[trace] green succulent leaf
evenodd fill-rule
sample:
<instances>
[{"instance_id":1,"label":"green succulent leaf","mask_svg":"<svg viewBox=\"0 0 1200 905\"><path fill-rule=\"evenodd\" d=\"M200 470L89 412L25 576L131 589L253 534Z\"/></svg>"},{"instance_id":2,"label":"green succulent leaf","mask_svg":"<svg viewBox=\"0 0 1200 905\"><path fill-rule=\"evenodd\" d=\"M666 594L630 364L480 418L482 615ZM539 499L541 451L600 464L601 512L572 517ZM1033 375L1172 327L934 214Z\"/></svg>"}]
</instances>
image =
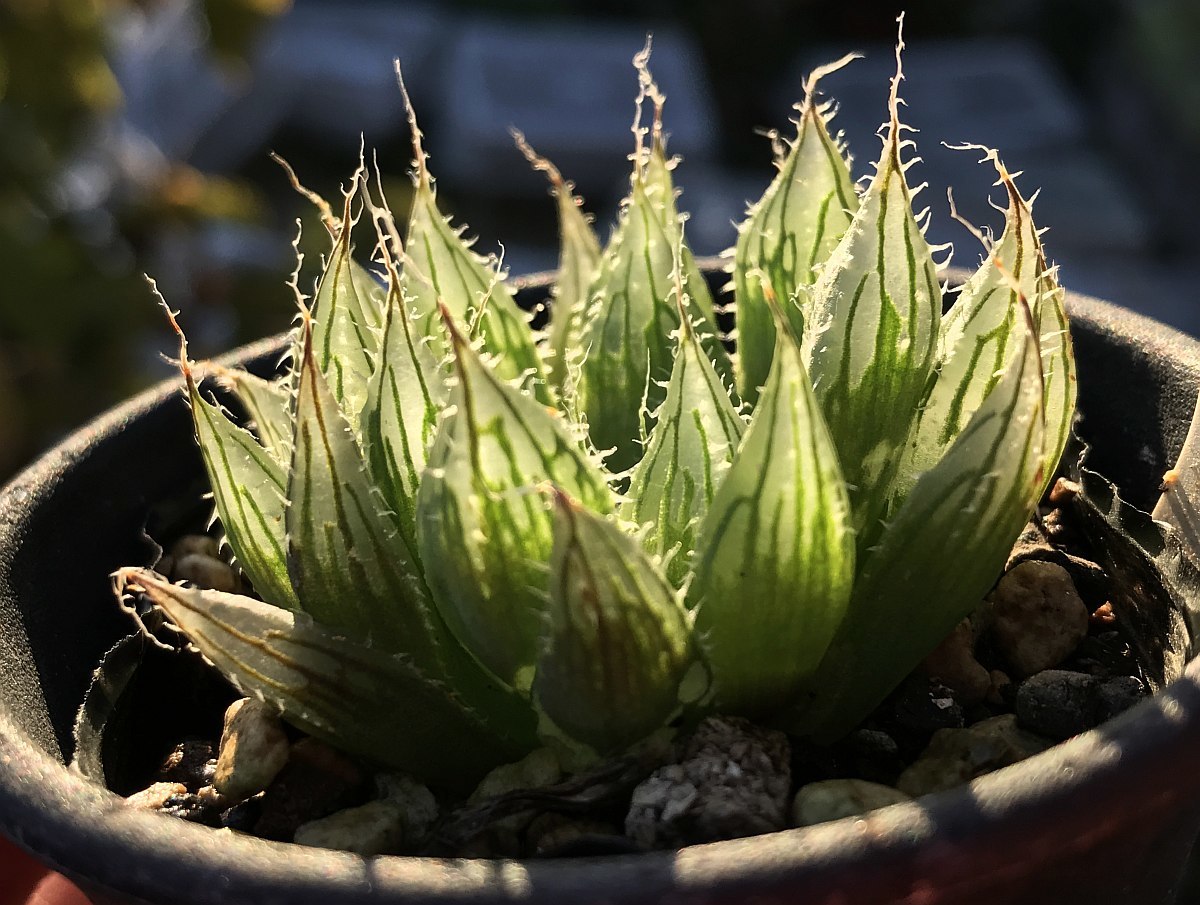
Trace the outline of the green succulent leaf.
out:
<instances>
[{"instance_id":1,"label":"green succulent leaf","mask_svg":"<svg viewBox=\"0 0 1200 905\"><path fill-rule=\"evenodd\" d=\"M374 762L415 774L442 788L462 794L470 790L489 769L522 756L528 749L497 735L447 687L420 670L409 659L349 640L301 613L285 611L248 597L175 585L148 569L123 569L116 576L118 591L141 590L187 637L238 688L277 707L289 722L309 733Z\"/></svg>"},{"instance_id":2,"label":"green succulent leaf","mask_svg":"<svg viewBox=\"0 0 1200 905\"><path fill-rule=\"evenodd\" d=\"M275 460L285 467L290 462L293 433L290 390L283 380L266 380L241 369L227 369L214 366L219 382L236 396L251 420L253 430L261 444Z\"/></svg>"},{"instance_id":3,"label":"green succulent leaf","mask_svg":"<svg viewBox=\"0 0 1200 905\"><path fill-rule=\"evenodd\" d=\"M1043 446L1043 491L1052 479L1069 440L1077 397L1077 378L1072 341L1064 305L1064 291L1057 281L1054 269L1047 266L1044 255L1039 249L1039 266L1041 270L1035 315L1038 327L1042 358L1046 435Z\"/></svg>"},{"instance_id":4,"label":"green succulent leaf","mask_svg":"<svg viewBox=\"0 0 1200 905\"><path fill-rule=\"evenodd\" d=\"M588 293L600 260L601 250L594 231L582 208L582 200L574 195L572 184L564 180L560 172L551 162L536 154L521 132L514 129L513 134L518 146L535 169L545 172L550 182L558 213L560 250L557 276L553 290L547 341L550 386L561 395L567 387L571 367L577 367L579 362L570 360L574 350L569 341L577 335L588 301Z\"/></svg>"},{"instance_id":5,"label":"green succulent leaf","mask_svg":"<svg viewBox=\"0 0 1200 905\"><path fill-rule=\"evenodd\" d=\"M485 349L495 356L496 371L502 378L521 380L542 403L550 404L550 396L542 370L542 364L526 314L521 311L499 272L487 260L471 250L470 244L440 211L421 141L422 135L409 104L409 121L413 136L417 173L401 279L401 292L416 311L421 335L432 337L440 346L444 341L438 325L438 304L444 304L455 317L473 325L472 333L482 337Z\"/></svg>"},{"instance_id":6,"label":"green succulent leaf","mask_svg":"<svg viewBox=\"0 0 1200 905\"><path fill-rule=\"evenodd\" d=\"M379 337L370 324L375 318L367 313L373 308L372 299L360 297L359 285L370 279L352 259L351 235L355 224L351 203L358 191L346 194L344 213L314 299L313 347L317 363L329 384L335 399L356 429L359 415L365 403ZM360 182L356 173L355 186Z\"/></svg>"},{"instance_id":7,"label":"green succulent leaf","mask_svg":"<svg viewBox=\"0 0 1200 905\"><path fill-rule=\"evenodd\" d=\"M859 204L846 160L827 130L826 107L815 102L817 80L848 62L853 56L814 71L808 80L795 136L779 166L779 172L739 229L733 268L737 319L737 388L742 399L753 404L769 372L775 343L775 325L763 288L765 282L785 307L794 333L803 338L805 314L799 306L808 304L805 290L816 278L819 266L827 259L847 229Z\"/></svg>"},{"instance_id":8,"label":"green succulent leaf","mask_svg":"<svg viewBox=\"0 0 1200 905\"><path fill-rule=\"evenodd\" d=\"M942 359L935 383L921 413L896 484L900 496L907 492L922 473L936 465L1006 372L1012 358L1022 355L1025 330L1023 304L1034 304L1039 294L1038 284L1042 277L1037 233L1029 209L993 151L985 158L994 160L1009 198L1004 231L979 269L968 279L942 323Z\"/></svg>"},{"instance_id":9,"label":"green succulent leaf","mask_svg":"<svg viewBox=\"0 0 1200 905\"><path fill-rule=\"evenodd\" d=\"M1044 427L1040 349L1027 308L1013 335L1021 351L1010 360L999 383L981 404L940 462L920 476L910 493L883 530L877 544L862 557L851 604L833 642L796 710L784 720L788 730L824 741L836 739L866 716L980 601L995 580L1040 494ZM904 644L897 643L896 627L903 625Z\"/></svg>"},{"instance_id":10,"label":"green succulent leaf","mask_svg":"<svg viewBox=\"0 0 1200 905\"><path fill-rule=\"evenodd\" d=\"M897 94L899 71L893 82L888 130L876 171L847 232L824 267L811 292L811 315L804 342L813 384L850 486L854 526L861 544L870 543L888 499L915 416L925 396L934 364L941 314L941 292L930 250L911 207L911 192L905 180Z\"/></svg>"},{"instance_id":11,"label":"green succulent leaf","mask_svg":"<svg viewBox=\"0 0 1200 905\"><path fill-rule=\"evenodd\" d=\"M832 440L824 424L803 365L799 345L779 313L773 365L752 422L703 523L686 600L695 613L701 648L712 670L717 706L731 712L760 714L794 694L817 667L845 611L853 582L855 555L848 496Z\"/></svg>"},{"instance_id":12,"label":"green succulent leaf","mask_svg":"<svg viewBox=\"0 0 1200 905\"><path fill-rule=\"evenodd\" d=\"M674 244L652 209L643 187L637 182L621 222L603 258L581 345L586 350L580 376L578 408L586 416L591 440L598 450L613 450L606 460L606 468L618 474L634 466L642 456L643 419L647 412L656 410L666 394L662 384L670 377L672 345L669 334L678 327L678 312L670 297Z\"/></svg>"},{"instance_id":13,"label":"green succulent leaf","mask_svg":"<svg viewBox=\"0 0 1200 905\"><path fill-rule=\"evenodd\" d=\"M448 395L446 380L426 342L417 332L408 305L402 295L398 278L393 272L388 306L382 330L381 353L376 371L372 377L362 421L363 442L369 473L393 512L408 549L416 551L416 494L437 423L438 414Z\"/></svg>"},{"instance_id":14,"label":"green succulent leaf","mask_svg":"<svg viewBox=\"0 0 1200 905\"><path fill-rule=\"evenodd\" d=\"M678 333L677 348L664 401L644 455L633 472L629 492L620 509L622 517L649 528L644 538L647 551L664 559L667 577L674 587L680 588L689 573L698 527L712 503L713 497L726 475L746 427L730 399L729 392L700 343L695 326L684 316Z\"/></svg>"},{"instance_id":15,"label":"green succulent leaf","mask_svg":"<svg viewBox=\"0 0 1200 905\"><path fill-rule=\"evenodd\" d=\"M680 708L679 685L695 659L691 643L690 620L671 584L634 538L623 532L611 519L591 513L557 490L554 495L554 543L550 561L548 625L532 691L539 707L557 730L601 754L619 752L665 725Z\"/></svg>"},{"instance_id":16,"label":"green succulent leaf","mask_svg":"<svg viewBox=\"0 0 1200 905\"><path fill-rule=\"evenodd\" d=\"M246 430L236 425L220 407L204 399L188 364L185 345L181 356L195 432L212 490L216 511L238 563L257 591L266 601L279 607L296 608L298 603L288 575L286 552L285 506L286 473L283 466Z\"/></svg>"},{"instance_id":17,"label":"green succulent leaf","mask_svg":"<svg viewBox=\"0 0 1200 905\"><path fill-rule=\"evenodd\" d=\"M347 419L339 409L331 389L317 365L313 331L306 320L296 408L296 440L288 483L286 516L288 569L303 609L321 623L388 651L402 651L412 656L417 666L439 677L441 668L435 641L436 629L418 558L383 511L383 505L371 483Z\"/></svg>"},{"instance_id":18,"label":"green succulent leaf","mask_svg":"<svg viewBox=\"0 0 1200 905\"><path fill-rule=\"evenodd\" d=\"M451 392L452 412L439 429L417 497L418 542L428 581L439 611L456 638L496 677L518 690L528 691L542 627L548 577L546 569L552 546L552 519L534 488L549 480L595 511L611 511L612 495L600 467L586 455L562 416L502 380L473 350L447 308L442 311L451 339L457 380Z\"/></svg>"}]
</instances>

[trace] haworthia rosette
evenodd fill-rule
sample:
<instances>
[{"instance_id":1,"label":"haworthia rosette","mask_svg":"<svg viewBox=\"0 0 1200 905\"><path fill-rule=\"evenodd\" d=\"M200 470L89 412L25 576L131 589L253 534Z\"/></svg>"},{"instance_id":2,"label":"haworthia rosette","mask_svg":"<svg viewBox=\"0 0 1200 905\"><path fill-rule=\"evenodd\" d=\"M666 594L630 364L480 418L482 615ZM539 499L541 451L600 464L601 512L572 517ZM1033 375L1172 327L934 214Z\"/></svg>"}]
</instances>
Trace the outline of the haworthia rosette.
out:
<instances>
[{"instance_id":1,"label":"haworthia rosette","mask_svg":"<svg viewBox=\"0 0 1200 905\"><path fill-rule=\"evenodd\" d=\"M618 753L664 725L680 708L679 687L694 659L689 619L674 589L636 540L608 518L589 512L559 491L554 492L554 543L550 561L548 621L533 690L536 703L556 730L602 754Z\"/></svg>"},{"instance_id":2,"label":"haworthia rosette","mask_svg":"<svg viewBox=\"0 0 1200 905\"><path fill-rule=\"evenodd\" d=\"M811 316L803 339L809 372L851 490L854 526L862 543L869 543L886 505L902 449L925 394L934 365L941 313L941 291L929 246L914 215L901 156L905 146L898 114L899 65L890 96L890 116L880 161L850 226L811 289Z\"/></svg>"},{"instance_id":3,"label":"haworthia rosette","mask_svg":"<svg viewBox=\"0 0 1200 905\"><path fill-rule=\"evenodd\" d=\"M716 705L724 711L762 715L793 694L817 667L846 609L853 581L855 553L846 488L831 437L823 422L801 359L799 343L779 318L774 362L751 424L702 525L687 600L696 611L696 627L702 649L712 671Z\"/></svg>"},{"instance_id":4,"label":"haworthia rosette","mask_svg":"<svg viewBox=\"0 0 1200 905\"><path fill-rule=\"evenodd\" d=\"M606 512L612 509L611 492L598 465L589 459L560 415L504 381L480 359L446 308L442 313L451 338L456 380L449 399L452 409L436 437L417 497L418 541L429 584L441 616L462 645L498 678L523 692L529 688L543 622L547 577L546 566L552 546L552 520L535 488L549 480L595 511Z\"/></svg>"},{"instance_id":5,"label":"haworthia rosette","mask_svg":"<svg viewBox=\"0 0 1200 905\"><path fill-rule=\"evenodd\" d=\"M787 311L794 331L803 337L805 316L799 306L808 304L803 290L815 280L818 266L825 261L844 234L859 203L847 163L828 131L824 105L817 104L815 92L818 79L847 63L853 56L815 70L807 81L795 137L779 165L779 172L739 229L733 270L737 318L737 388L742 399L753 404L768 375L775 343L775 324L763 289L764 281Z\"/></svg>"},{"instance_id":6,"label":"haworthia rosette","mask_svg":"<svg viewBox=\"0 0 1200 905\"><path fill-rule=\"evenodd\" d=\"M522 756L529 748L495 733L481 717L464 706L455 691L422 672L406 657L356 643L317 623L305 614L285 611L248 597L175 585L148 569L123 569L115 575L118 592L142 591L230 681L245 693L269 702L296 726L347 751L388 767L413 773L439 787L464 795L489 769Z\"/></svg>"}]
</instances>

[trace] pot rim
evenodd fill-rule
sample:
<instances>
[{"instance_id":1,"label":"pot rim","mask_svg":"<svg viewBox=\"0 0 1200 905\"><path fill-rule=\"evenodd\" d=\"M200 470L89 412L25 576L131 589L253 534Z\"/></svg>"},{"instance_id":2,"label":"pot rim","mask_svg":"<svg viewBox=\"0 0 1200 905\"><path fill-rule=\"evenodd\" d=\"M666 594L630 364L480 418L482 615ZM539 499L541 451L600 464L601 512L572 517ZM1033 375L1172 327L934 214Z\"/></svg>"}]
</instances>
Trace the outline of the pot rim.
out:
<instances>
[{"instance_id":1,"label":"pot rim","mask_svg":"<svg viewBox=\"0 0 1200 905\"><path fill-rule=\"evenodd\" d=\"M658 901L686 890L773 889L783 882L794 884L875 859L904 864L913 877L950 885L1013 869L1005 851L1036 838L1066 854L1120 830L1112 808L1127 808L1131 794L1147 817L1171 810L1180 795L1200 795L1200 772L1186 767L1200 760L1200 656L1188 663L1181 678L1115 719L1033 757L950 790L856 817L749 838L641 854L517 862L393 856L370 858L234 834L127 808L119 797L63 766L17 728L5 708L0 707L0 830L53 867L79 879L148 899L169 894L178 902L215 903L243 896L260 901L319 902L333 895L349 901L375 900L379 894L433 901L584 900ZM57 445L0 490L0 593L4 593L12 554L29 514L71 466L139 416L179 392L178 380L166 380L101 416ZM1165 356L1196 379L1200 341L1110 303L1068 292L1072 320L1100 333L1133 333L1147 354ZM225 363L266 355L280 347L277 337L247 345L220 360ZM88 847L94 871L82 874L72 855L81 842ZM525 288L546 285L540 276L519 281Z\"/></svg>"}]
</instances>

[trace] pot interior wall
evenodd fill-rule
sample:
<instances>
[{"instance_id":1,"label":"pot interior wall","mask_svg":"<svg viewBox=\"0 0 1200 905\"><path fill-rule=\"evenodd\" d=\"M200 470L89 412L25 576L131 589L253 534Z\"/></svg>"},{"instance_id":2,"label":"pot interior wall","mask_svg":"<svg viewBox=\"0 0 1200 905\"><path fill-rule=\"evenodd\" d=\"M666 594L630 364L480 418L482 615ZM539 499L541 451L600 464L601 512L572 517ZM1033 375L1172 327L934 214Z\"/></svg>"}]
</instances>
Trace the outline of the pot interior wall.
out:
<instances>
[{"instance_id":1,"label":"pot interior wall","mask_svg":"<svg viewBox=\"0 0 1200 905\"><path fill-rule=\"evenodd\" d=\"M159 389L136 399L67 442L5 490L0 509L0 704L33 740L62 761L70 760L73 722L95 665L112 645L130 631L131 624L114 603L107 576L119 566L148 562L153 548L143 535L203 524L203 507L197 502L205 486L187 411L180 394ZM1082 433L1095 447L1090 465L1117 483L1132 503L1146 509L1153 504L1159 480L1183 442L1198 386L1194 342L1136 317L1138 340L1119 325L1131 316L1107 305L1090 304L1074 311L1073 327L1081 386ZM259 344L242 354L260 372L277 358L279 345Z\"/></svg>"}]
</instances>

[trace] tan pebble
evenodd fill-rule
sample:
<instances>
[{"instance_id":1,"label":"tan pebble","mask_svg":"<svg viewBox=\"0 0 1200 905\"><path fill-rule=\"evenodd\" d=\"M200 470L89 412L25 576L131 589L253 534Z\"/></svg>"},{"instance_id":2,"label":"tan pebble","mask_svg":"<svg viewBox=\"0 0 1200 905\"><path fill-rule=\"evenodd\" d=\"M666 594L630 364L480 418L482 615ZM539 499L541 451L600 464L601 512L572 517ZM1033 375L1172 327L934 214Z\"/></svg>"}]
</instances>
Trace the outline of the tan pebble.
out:
<instances>
[{"instance_id":1,"label":"tan pebble","mask_svg":"<svg viewBox=\"0 0 1200 905\"><path fill-rule=\"evenodd\" d=\"M176 581L187 581L199 588L234 593L238 590L237 574L231 566L219 559L198 553L190 553L176 559L171 577Z\"/></svg>"},{"instance_id":2,"label":"tan pebble","mask_svg":"<svg viewBox=\"0 0 1200 905\"><path fill-rule=\"evenodd\" d=\"M989 676L990 685L986 698L988 703L999 706L1004 706L1006 702L1004 698L1004 689L1012 685L1012 681L1008 675L999 669L990 671Z\"/></svg>"},{"instance_id":3,"label":"tan pebble","mask_svg":"<svg viewBox=\"0 0 1200 905\"><path fill-rule=\"evenodd\" d=\"M1050 742L1018 727L1016 714L1006 714L985 720L963 729L944 729L936 731L924 752L901 775L896 784L897 788L914 797L955 787L987 773L1020 761L1050 747Z\"/></svg>"},{"instance_id":4,"label":"tan pebble","mask_svg":"<svg viewBox=\"0 0 1200 905\"><path fill-rule=\"evenodd\" d=\"M1112 605L1111 601L1107 601L1091 613L1090 619L1093 624L1102 627L1107 627L1113 625L1117 620L1117 616Z\"/></svg>"},{"instance_id":5,"label":"tan pebble","mask_svg":"<svg viewBox=\"0 0 1200 905\"><path fill-rule=\"evenodd\" d=\"M351 852L364 856L376 855L397 850L405 843L405 820L402 808L388 799L379 799L360 806L339 811L331 815L301 825L295 832L294 840L297 844Z\"/></svg>"},{"instance_id":6,"label":"tan pebble","mask_svg":"<svg viewBox=\"0 0 1200 905\"><path fill-rule=\"evenodd\" d=\"M159 810L163 808L168 800L177 796L183 796L188 794L186 786L177 782L156 782L145 789L127 797L125 801L129 806L140 809L153 810Z\"/></svg>"},{"instance_id":7,"label":"tan pebble","mask_svg":"<svg viewBox=\"0 0 1200 905\"><path fill-rule=\"evenodd\" d=\"M1057 564L1033 560L1020 563L1003 576L990 597L993 606L994 620L990 630L997 647L1018 677L1025 677L1058 665L1071 654L1087 634L1089 613L1078 593L1068 572Z\"/></svg>"},{"instance_id":8,"label":"tan pebble","mask_svg":"<svg viewBox=\"0 0 1200 905\"><path fill-rule=\"evenodd\" d=\"M170 554L173 558L178 559L190 554L197 554L219 559L219 545L211 536L200 534L191 534L180 537L171 547Z\"/></svg>"},{"instance_id":9,"label":"tan pebble","mask_svg":"<svg viewBox=\"0 0 1200 905\"><path fill-rule=\"evenodd\" d=\"M213 783L216 790L231 799L240 801L265 789L288 761L289 744L276 712L268 704L252 699L244 699L233 703L227 711Z\"/></svg>"},{"instance_id":10,"label":"tan pebble","mask_svg":"<svg viewBox=\"0 0 1200 905\"><path fill-rule=\"evenodd\" d=\"M975 636L970 619L963 619L951 632L921 663L919 671L930 678L939 680L951 690L958 701L963 704L973 704L983 700L986 696L991 684L987 669L976 660L974 653Z\"/></svg>"},{"instance_id":11,"label":"tan pebble","mask_svg":"<svg viewBox=\"0 0 1200 905\"><path fill-rule=\"evenodd\" d=\"M793 801L792 810L793 825L808 826L866 813L876 809L911 800L910 796L892 787L859 779L850 778L821 781L807 784L798 791Z\"/></svg>"},{"instance_id":12,"label":"tan pebble","mask_svg":"<svg viewBox=\"0 0 1200 905\"><path fill-rule=\"evenodd\" d=\"M484 777L468 800L472 804L517 790L539 788L552 785L562 778L562 769L556 753L548 748L541 748L532 752L520 761L495 768Z\"/></svg>"}]
</instances>

